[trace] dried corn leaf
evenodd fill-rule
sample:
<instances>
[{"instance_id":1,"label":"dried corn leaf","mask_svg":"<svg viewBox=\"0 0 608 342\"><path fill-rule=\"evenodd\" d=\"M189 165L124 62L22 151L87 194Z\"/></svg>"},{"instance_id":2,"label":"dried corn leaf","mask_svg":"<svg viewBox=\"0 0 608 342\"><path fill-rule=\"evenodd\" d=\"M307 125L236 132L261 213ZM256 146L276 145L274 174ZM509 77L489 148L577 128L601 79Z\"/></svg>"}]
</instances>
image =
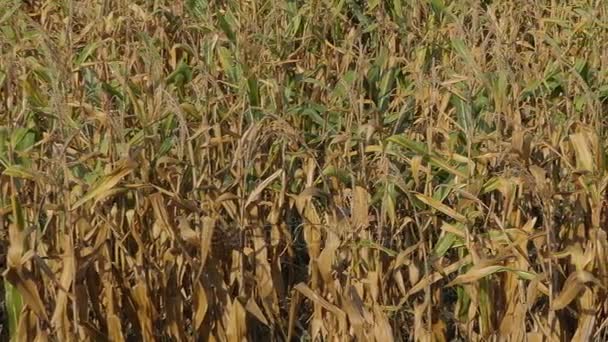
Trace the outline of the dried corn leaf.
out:
<instances>
[{"instance_id":1,"label":"dried corn leaf","mask_svg":"<svg viewBox=\"0 0 608 342\"><path fill-rule=\"evenodd\" d=\"M555 299L553 300L551 310L559 310L564 308L567 306L584 290L587 283L593 283L600 284L598 280L590 273L586 271L579 270L575 272L571 273L564 283L562 289Z\"/></svg>"}]
</instances>

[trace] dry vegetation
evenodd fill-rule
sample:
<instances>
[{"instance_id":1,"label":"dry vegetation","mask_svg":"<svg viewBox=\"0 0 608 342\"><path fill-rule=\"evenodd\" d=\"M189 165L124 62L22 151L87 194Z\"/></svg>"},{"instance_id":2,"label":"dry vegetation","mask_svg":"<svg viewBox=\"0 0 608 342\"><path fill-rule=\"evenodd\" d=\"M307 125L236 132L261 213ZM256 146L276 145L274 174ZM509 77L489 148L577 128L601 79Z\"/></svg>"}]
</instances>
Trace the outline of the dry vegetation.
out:
<instances>
[{"instance_id":1,"label":"dry vegetation","mask_svg":"<svg viewBox=\"0 0 608 342\"><path fill-rule=\"evenodd\" d=\"M608 111L608 3L604 0L553 1L495 0L375 0L87 1L1 0L0 5L0 217L5 297L1 329L15 340L61 341L312 340L334 341L451 340L570 341L605 340L608 335L608 242L606 124L604 116Z\"/></svg>"}]
</instances>

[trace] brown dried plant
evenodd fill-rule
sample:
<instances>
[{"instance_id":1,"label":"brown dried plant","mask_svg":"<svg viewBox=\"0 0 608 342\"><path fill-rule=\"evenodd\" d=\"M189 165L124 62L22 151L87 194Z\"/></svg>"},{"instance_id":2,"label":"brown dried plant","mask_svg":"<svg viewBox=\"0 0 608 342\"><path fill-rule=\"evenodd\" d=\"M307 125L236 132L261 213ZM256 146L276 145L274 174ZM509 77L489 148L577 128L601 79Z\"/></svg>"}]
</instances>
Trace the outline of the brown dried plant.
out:
<instances>
[{"instance_id":1,"label":"brown dried plant","mask_svg":"<svg viewBox=\"0 0 608 342\"><path fill-rule=\"evenodd\" d=\"M454 341L602 341L608 339L608 277L606 123L608 108L608 2L602 0L554 1L393 0L155 1L4 0L0 2L0 219L4 302L1 319L3 340L24 341Z\"/></svg>"}]
</instances>

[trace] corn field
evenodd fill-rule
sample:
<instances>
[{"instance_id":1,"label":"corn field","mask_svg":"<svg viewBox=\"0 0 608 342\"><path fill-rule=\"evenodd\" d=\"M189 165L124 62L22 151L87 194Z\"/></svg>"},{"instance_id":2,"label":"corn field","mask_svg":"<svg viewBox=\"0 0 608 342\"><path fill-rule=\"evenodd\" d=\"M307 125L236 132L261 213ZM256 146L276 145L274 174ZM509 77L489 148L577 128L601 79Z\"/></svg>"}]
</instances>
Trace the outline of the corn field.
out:
<instances>
[{"instance_id":1,"label":"corn field","mask_svg":"<svg viewBox=\"0 0 608 342\"><path fill-rule=\"evenodd\" d=\"M0 195L1 341L604 341L608 339L608 1L602 0L552 1L546 0L188 0L184 1L68 0L0 0Z\"/></svg>"}]
</instances>

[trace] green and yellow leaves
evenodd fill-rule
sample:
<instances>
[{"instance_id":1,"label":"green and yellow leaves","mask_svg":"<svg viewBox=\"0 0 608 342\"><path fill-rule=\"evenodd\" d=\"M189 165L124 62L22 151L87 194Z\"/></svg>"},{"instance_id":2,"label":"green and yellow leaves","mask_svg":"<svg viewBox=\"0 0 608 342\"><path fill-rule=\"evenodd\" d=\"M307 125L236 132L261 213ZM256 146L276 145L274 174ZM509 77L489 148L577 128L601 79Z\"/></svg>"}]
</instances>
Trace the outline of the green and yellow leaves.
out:
<instances>
[{"instance_id":1,"label":"green and yellow leaves","mask_svg":"<svg viewBox=\"0 0 608 342\"><path fill-rule=\"evenodd\" d=\"M96 202L111 194L117 184L127 175L133 171L136 166L135 162L128 160L124 160L121 164L108 174L102 177L93 184L85 195L74 203L71 207L71 211L78 208L88 201L93 200Z\"/></svg>"},{"instance_id":2,"label":"green and yellow leaves","mask_svg":"<svg viewBox=\"0 0 608 342\"><path fill-rule=\"evenodd\" d=\"M186 4L186 9L189 11L190 15L191 15L197 18L204 18L208 13L207 14L208 5L208 1L206 0L187 0L185 4Z\"/></svg>"},{"instance_id":3,"label":"green and yellow leaves","mask_svg":"<svg viewBox=\"0 0 608 342\"><path fill-rule=\"evenodd\" d=\"M456 212L455 210L435 199L431 197L421 194L415 194L416 198L433 208L454 219L460 222L465 223L467 220L465 216Z\"/></svg>"},{"instance_id":4,"label":"green and yellow leaves","mask_svg":"<svg viewBox=\"0 0 608 342\"><path fill-rule=\"evenodd\" d=\"M167 76L166 80L167 84L174 84L179 89L183 88L185 84L191 81L193 76L191 69L185 60L181 60L178 64L173 72Z\"/></svg>"},{"instance_id":5,"label":"green and yellow leaves","mask_svg":"<svg viewBox=\"0 0 608 342\"><path fill-rule=\"evenodd\" d=\"M32 181L37 181L49 184L53 184L55 182L45 174L39 171L35 170L19 165L8 165L1 174L17 178L26 179Z\"/></svg>"},{"instance_id":6,"label":"green and yellow leaves","mask_svg":"<svg viewBox=\"0 0 608 342\"><path fill-rule=\"evenodd\" d=\"M470 269L465 273L458 276L451 282L447 286L451 286L475 282L481 279L497 273L504 272L512 272L518 276L522 279L528 280L532 280L537 276L532 272L526 271L513 269L500 265L492 265L488 266L477 266Z\"/></svg>"},{"instance_id":7,"label":"green and yellow leaves","mask_svg":"<svg viewBox=\"0 0 608 342\"><path fill-rule=\"evenodd\" d=\"M9 334L11 338L11 341L16 341L16 335L20 317L20 315L23 305L23 300L19 292L16 287L11 284L7 279L4 279L5 302L4 304L5 308L8 318L8 324Z\"/></svg>"},{"instance_id":8,"label":"green and yellow leaves","mask_svg":"<svg viewBox=\"0 0 608 342\"><path fill-rule=\"evenodd\" d=\"M424 144L409 139L403 135L396 135L388 138L388 142L396 144L403 147L417 155L419 155L428 160L430 164L443 170L455 176L465 179L469 176L466 170L466 164L463 166L456 167L452 165L451 161L456 161L458 160L463 161L467 160L466 157L460 156L453 154L452 160L447 160L437 152L433 151L428 151ZM456 157L460 157L457 160Z\"/></svg>"},{"instance_id":9,"label":"green and yellow leaves","mask_svg":"<svg viewBox=\"0 0 608 342\"><path fill-rule=\"evenodd\" d=\"M608 281L606 123L602 115L608 100L604 1L546 2L424 0L226 1L190 0L183 2L87 2L87 6L65 7L60 2L8 1L0 10L0 234L6 247L5 300L8 325L14 340L236 340L440 340L602 340L606 319L605 300Z\"/></svg>"}]
</instances>

